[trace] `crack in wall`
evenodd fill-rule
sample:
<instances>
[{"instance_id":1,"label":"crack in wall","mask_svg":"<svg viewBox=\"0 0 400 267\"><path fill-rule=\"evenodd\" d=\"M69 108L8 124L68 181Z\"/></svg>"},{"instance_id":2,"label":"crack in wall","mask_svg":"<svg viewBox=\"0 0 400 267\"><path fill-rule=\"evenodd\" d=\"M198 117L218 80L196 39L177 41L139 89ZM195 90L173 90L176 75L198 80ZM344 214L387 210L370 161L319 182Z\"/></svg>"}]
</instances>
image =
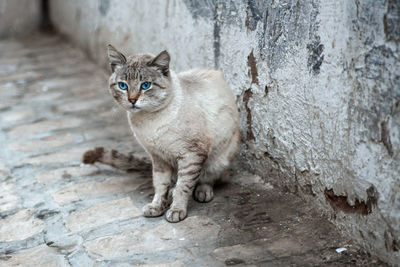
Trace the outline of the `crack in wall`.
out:
<instances>
[{"instance_id":1,"label":"crack in wall","mask_svg":"<svg viewBox=\"0 0 400 267\"><path fill-rule=\"evenodd\" d=\"M249 100L251 97L253 93L252 93L251 89L248 89L244 91L243 98L243 102L246 110L247 116L247 129L246 136L247 140L255 140L255 138L252 129L252 116L251 111L248 105Z\"/></svg>"},{"instance_id":2,"label":"crack in wall","mask_svg":"<svg viewBox=\"0 0 400 267\"><path fill-rule=\"evenodd\" d=\"M309 55L307 63L309 70L314 74L319 74L320 72L320 68L324 59L324 55L322 54L324 49L324 45L320 43L320 37L316 35L316 38L312 43L307 45L307 49L309 50Z\"/></svg>"},{"instance_id":3,"label":"crack in wall","mask_svg":"<svg viewBox=\"0 0 400 267\"><path fill-rule=\"evenodd\" d=\"M388 125L388 121L389 117L387 116L384 121L381 122L381 141L387 150L390 156L393 156L393 149L391 141L390 136Z\"/></svg>"},{"instance_id":4,"label":"crack in wall","mask_svg":"<svg viewBox=\"0 0 400 267\"><path fill-rule=\"evenodd\" d=\"M50 17L49 10L50 6L49 5L49 1L47 0L42 0L41 3L41 11L40 26L40 30L44 32L52 32L53 30L53 29Z\"/></svg>"},{"instance_id":5,"label":"crack in wall","mask_svg":"<svg viewBox=\"0 0 400 267\"><path fill-rule=\"evenodd\" d=\"M384 14L383 19L384 30L385 36L387 41L392 41L399 42L400 40L400 5L398 4L398 0L389 0L388 3L387 12Z\"/></svg>"},{"instance_id":6,"label":"crack in wall","mask_svg":"<svg viewBox=\"0 0 400 267\"><path fill-rule=\"evenodd\" d=\"M219 11L221 7L217 4L215 5L214 14L214 18L213 35L214 39L213 42L214 62L215 68L217 68L219 67L220 47L220 37L221 23L219 15Z\"/></svg>"},{"instance_id":7,"label":"crack in wall","mask_svg":"<svg viewBox=\"0 0 400 267\"><path fill-rule=\"evenodd\" d=\"M256 60L253 53L253 49L250 54L248 56L247 60L247 64L249 68L249 75L251 78L252 79L251 83L259 85L258 74L258 72L256 64Z\"/></svg>"}]
</instances>

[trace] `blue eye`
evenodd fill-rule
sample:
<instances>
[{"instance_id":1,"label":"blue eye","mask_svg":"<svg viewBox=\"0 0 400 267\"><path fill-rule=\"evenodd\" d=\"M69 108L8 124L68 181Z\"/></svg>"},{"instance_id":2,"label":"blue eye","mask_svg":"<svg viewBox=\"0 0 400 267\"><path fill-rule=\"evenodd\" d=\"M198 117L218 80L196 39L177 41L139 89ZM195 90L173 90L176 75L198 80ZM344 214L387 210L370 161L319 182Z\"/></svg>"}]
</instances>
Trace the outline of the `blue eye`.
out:
<instances>
[{"instance_id":1,"label":"blue eye","mask_svg":"<svg viewBox=\"0 0 400 267\"><path fill-rule=\"evenodd\" d=\"M150 88L151 83L149 82L144 82L141 84L141 88L145 90Z\"/></svg>"},{"instance_id":2,"label":"blue eye","mask_svg":"<svg viewBox=\"0 0 400 267\"><path fill-rule=\"evenodd\" d=\"M118 85L120 89L125 90L128 88L127 84L123 82L118 82Z\"/></svg>"}]
</instances>

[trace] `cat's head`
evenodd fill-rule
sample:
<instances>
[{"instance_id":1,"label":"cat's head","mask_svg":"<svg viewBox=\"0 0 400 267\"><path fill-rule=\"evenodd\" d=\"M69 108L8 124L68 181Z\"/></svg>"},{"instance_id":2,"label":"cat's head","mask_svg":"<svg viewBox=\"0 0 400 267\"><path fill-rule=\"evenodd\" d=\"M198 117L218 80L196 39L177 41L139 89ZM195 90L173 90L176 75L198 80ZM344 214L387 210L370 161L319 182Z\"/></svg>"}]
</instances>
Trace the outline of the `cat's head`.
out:
<instances>
[{"instance_id":1,"label":"cat's head","mask_svg":"<svg viewBox=\"0 0 400 267\"><path fill-rule=\"evenodd\" d=\"M127 58L120 52L116 50L113 46L108 45L108 55L112 73L109 80L109 84L110 92L118 103L126 110L132 112L154 112L163 108L168 104L172 96L171 89L171 83L169 67L170 57L167 51L162 52L156 56L145 54L134 55Z\"/></svg>"}]
</instances>

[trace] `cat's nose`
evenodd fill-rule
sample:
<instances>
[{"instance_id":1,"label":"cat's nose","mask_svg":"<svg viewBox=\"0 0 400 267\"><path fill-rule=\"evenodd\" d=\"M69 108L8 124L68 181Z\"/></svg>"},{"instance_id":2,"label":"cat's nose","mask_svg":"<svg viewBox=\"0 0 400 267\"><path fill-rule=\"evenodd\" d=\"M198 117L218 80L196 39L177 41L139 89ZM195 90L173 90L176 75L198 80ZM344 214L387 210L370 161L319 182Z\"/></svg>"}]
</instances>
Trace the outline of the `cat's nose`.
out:
<instances>
[{"instance_id":1,"label":"cat's nose","mask_svg":"<svg viewBox=\"0 0 400 267\"><path fill-rule=\"evenodd\" d=\"M137 100L137 98L128 98L128 100L132 105L136 105L135 104Z\"/></svg>"}]
</instances>

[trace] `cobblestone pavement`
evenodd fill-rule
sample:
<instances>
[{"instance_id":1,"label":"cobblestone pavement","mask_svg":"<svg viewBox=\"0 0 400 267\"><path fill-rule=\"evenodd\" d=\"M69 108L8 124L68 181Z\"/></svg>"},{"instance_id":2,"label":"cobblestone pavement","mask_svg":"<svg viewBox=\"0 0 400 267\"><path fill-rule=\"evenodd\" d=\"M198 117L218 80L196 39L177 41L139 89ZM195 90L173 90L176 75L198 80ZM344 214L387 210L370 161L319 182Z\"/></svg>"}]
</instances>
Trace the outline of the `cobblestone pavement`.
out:
<instances>
[{"instance_id":1,"label":"cobblestone pavement","mask_svg":"<svg viewBox=\"0 0 400 267\"><path fill-rule=\"evenodd\" d=\"M219 266L232 265L245 266L340 266L345 265L376 266L381 264L341 236L329 222L309 207L296 196L279 192L271 186L257 181L257 177L244 173L235 173L229 183L219 186L211 203L203 204L191 201L187 220L176 224L168 223L163 217L153 218L143 218L141 209L151 198L152 190L150 174L138 173L124 173L102 165L81 165L82 154L87 150L99 146L144 155L130 133L124 113L117 108L106 89L107 74L87 59L83 53L58 36L38 36L15 40L4 40L0 42L0 225L0 266ZM345 246L346 252L338 253L334 249Z\"/></svg>"}]
</instances>

